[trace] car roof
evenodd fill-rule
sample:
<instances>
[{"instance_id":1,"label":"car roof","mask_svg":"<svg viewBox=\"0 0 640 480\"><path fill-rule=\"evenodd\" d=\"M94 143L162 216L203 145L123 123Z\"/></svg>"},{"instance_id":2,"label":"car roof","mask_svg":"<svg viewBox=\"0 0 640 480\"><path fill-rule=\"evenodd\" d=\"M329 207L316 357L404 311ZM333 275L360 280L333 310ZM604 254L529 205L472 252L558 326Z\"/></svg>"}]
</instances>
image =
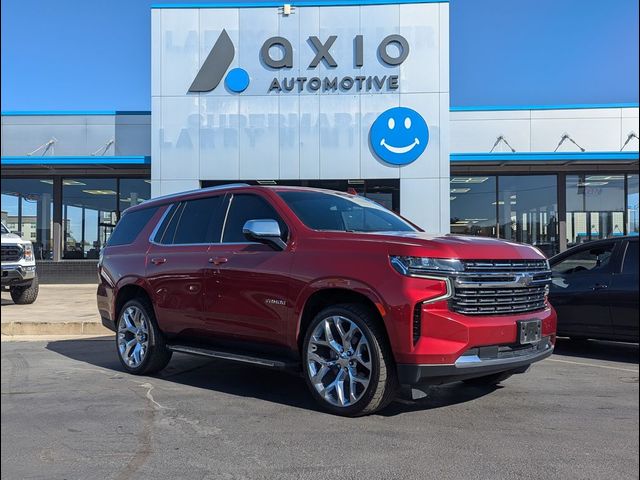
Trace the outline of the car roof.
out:
<instances>
[{"instance_id":1,"label":"car roof","mask_svg":"<svg viewBox=\"0 0 640 480\"><path fill-rule=\"evenodd\" d=\"M219 192L224 193L238 189L249 190L295 191L321 192L328 193L350 195L346 192L340 192L326 189L298 186L272 185L252 185L245 183L232 183L196 189L152 198L126 210L129 211L134 211L164 205L181 201L191 198L202 197L211 192Z\"/></svg>"}]
</instances>

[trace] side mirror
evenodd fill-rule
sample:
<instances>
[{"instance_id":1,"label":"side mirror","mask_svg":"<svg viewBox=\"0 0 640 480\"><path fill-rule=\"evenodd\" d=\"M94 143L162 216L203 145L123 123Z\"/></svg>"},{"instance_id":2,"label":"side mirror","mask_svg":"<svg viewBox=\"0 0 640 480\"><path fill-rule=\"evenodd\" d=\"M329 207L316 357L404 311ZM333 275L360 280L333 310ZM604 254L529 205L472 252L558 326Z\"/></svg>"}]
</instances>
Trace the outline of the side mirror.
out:
<instances>
[{"instance_id":1,"label":"side mirror","mask_svg":"<svg viewBox=\"0 0 640 480\"><path fill-rule=\"evenodd\" d=\"M248 220L243 227L243 234L248 240L266 244L277 250L283 250L286 248L286 244L281 237L282 234L278 222L272 219L256 219L252 220Z\"/></svg>"}]
</instances>

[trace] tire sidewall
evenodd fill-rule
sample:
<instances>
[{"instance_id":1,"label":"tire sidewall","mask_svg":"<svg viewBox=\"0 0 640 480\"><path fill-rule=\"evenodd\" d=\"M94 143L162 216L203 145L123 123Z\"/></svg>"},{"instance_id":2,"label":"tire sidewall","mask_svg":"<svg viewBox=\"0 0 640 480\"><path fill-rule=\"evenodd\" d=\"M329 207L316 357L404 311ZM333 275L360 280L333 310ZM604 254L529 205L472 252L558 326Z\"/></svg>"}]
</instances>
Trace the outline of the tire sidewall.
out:
<instances>
[{"instance_id":1,"label":"tire sidewall","mask_svg":"<svg viewBox=\"0 0 640 480\"><path fill-rule=\"evenodd\" d=\"M350 416L356 415L367 407L371 401L378 387L380 380L380 362L381 354L379 341L370 329L366 322L361 319L358 315L348 309L340 307L328 307L320 312L309 325L306 331L302 348L302 371L305 381L315 400L326 410L339 415ZM320 395L311 381L308 370L307 361L308 347L311 336L320 322L331 316L342 316L349 319L357 325L363 333L369 344L371 350L370 354L372 366L372 371L370 381L366 391L362 398L355 403L346 407L338 407L329 403Z\"/></svg>"},{"instance_id":2,"label":"tire sidewall","mask_svg":"<svg viewBox=\"0 0 640 480\"><path fill-rule=\"evenodd\" d=\"M120 310L116 326L116 333L115 338L116 352L121 364L126 371L133 374L140 374L145 371L153 356L156 350L159 346L158 341L160 333L157 327L153 313L149 311L149 306L137 299L133 299L125 303ZM147 322L149 326L149 345L145 357L139 366L133 367L127 365L120 354L118 340L118 330L125 311L131 306L135 306L143 311L146 317Z\"/></svg>"}]
</instances>

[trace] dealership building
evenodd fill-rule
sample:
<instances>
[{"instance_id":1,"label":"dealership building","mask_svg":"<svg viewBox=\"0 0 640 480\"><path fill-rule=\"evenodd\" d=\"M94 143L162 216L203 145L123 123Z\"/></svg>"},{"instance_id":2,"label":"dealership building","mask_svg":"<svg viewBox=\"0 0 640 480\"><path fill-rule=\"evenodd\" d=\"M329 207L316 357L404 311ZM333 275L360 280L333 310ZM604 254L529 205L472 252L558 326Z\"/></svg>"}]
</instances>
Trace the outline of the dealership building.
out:
<instances>
[{"instance_id":1,"label":"dealership building","mask_svg":"<svg viewBox=\"0 0 640 480\"><path fill-rule=\"evenodd\" d=\"M94 263L124 209L157 195L234 182L313 186L362 194L400 213L428 231L490 236L531 243L549 256L580 242L625 234L638 235L638 104L577 105L452 108L449 99L449 4L443 1L360 1L205 5L163 5L151 9L151 112L2 112L2 221L31 238L42 263Z\"/></svg>"}]
</instances>

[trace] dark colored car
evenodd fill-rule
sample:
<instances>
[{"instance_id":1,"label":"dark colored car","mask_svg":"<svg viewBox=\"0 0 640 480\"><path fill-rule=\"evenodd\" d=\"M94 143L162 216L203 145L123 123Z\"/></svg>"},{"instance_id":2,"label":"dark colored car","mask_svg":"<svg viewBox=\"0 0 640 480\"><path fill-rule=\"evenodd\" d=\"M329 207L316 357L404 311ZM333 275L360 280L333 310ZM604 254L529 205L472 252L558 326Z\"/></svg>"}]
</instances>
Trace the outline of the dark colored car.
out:
<instances>
[{"instance_id":1,"label":"dark colored car","mask_svg":"<svg viewBox=\"0 0 640 480\"><path fill-rule=\"evenodd\" d=\"M551 275L547 261L535 247L485 238L427 235L411 223L362 196L303 188L237 185L210 188L156 199L128 209L112 234L99 263L98 307L104 324L116 332L116 347L124 369L135 374L148 374L162 369L175 351L295 371L304 377L313 396L324 408L341 415L361 415L379 410L392 400L399 385L439 384L458 380L492 385L552 354L555 339L556 315L546 298Z\"/></svg>"},{"instance_id":2,"label":"dark colored car","mask_svg":"<svg viewBox=\"0 0 640 480\"><path fill-rule=\"evenodd\" d=\"M638 262L639 244L638 237L629 236L596 241L574 247L550 259L553 275L550 300L558 314L558 335L579 339L596 339L639 342L639 266Z\"/></svg>"}]
</instances>

